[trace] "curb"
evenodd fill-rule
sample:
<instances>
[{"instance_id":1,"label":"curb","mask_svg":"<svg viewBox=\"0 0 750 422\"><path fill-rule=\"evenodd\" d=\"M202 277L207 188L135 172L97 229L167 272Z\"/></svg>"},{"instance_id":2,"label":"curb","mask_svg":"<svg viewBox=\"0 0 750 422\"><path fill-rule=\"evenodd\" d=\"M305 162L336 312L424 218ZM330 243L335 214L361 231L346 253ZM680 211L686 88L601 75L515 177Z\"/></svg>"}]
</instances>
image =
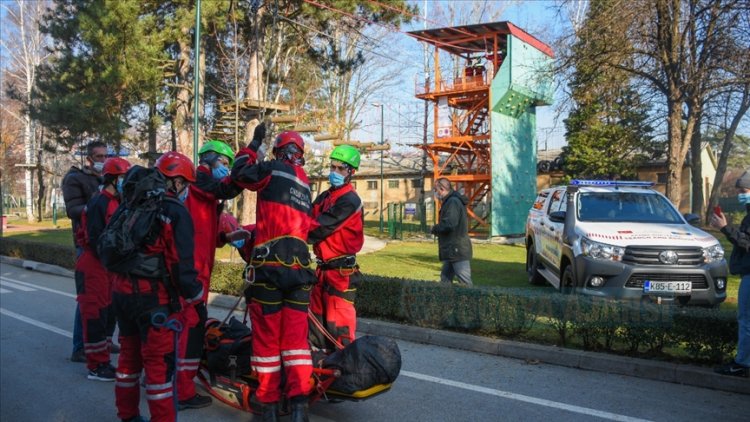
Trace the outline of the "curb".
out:
<instances>
[{"instance_id":1,"label":"curb","mask_svg":"<svg viewBox=\"0 0 750 422\"><path fill-rule=\"evenodd\" d=\"M0 263L20 267L29 270L37 271L60 276L73 278L75 276L75 272L59 266L39 262L4 256L0 256Z\"/></svg>"},{"instance_id":2,"label":"curb","mask_svg":"<svg viewBox=\"0 0 750 422\"><path fill-rule=\"evenodd\" d=\"M536 361L543 363L580 369L622 375L750 395L750 381L746 378L724 376L714 373L710 368L664 362L549 346L483 337L449 331L417 327L366 318L358 318L358 331L373 335L385 336L397 339L493 355L526 360L529 364ZM58 266L3 256L0 256L0 263L67 277L74 277L74 272ZM236 304L238 296L209 293L208 302L210 306L228 309Z\"/></svg>"}]
</instances>

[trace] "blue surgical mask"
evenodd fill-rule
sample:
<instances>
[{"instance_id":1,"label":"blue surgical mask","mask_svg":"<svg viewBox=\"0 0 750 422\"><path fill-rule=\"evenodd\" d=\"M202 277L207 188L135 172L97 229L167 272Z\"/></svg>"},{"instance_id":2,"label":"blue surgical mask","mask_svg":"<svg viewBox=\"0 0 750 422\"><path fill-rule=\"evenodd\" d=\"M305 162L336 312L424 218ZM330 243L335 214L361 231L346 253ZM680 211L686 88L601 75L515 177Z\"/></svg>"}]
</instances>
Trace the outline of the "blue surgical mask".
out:
<instances>
[{"instance_id":1,"label":"blue surgical mask","mask_svg":"<svg viewBox=\"0 0 750 422\"><path fill-rule=\"evenodd\" d=\"M124 178L121 177L117 179L116 188L117 192L121 195L123 194L123 182Z\"/></svg>"},{"instance_id":2,"label":"blue surgical mask","mask_svg":"<svg viewBox=\"0 0 750 422\"><path fill-rule=\"evenodd\" d=\"M245 239L238 239L240 240L233 241L232 240L231 245L238 249L242 248L243 247L245 243Z\"/></svg>"},{"instance_id":3,"label":"blue surgical mask","mask_svg":"<svg viewBox=\"0 0 750 422\"><path fill-rule=\"evenodd\" d=\"M225 166L220 164L216 167L212 168L212 174L215 179L222 179L227 176L229 175L229 169Z\"/></svg>"},{"instance_id":4,"label":"blue surgical mask","mask_svg":"<svg viewBox=\"0 0 750 422\"><path fill-rule=\"evenodd\" d=\"M179 193L178 198L179 200L184 203L186 200L188 196L189 189L187 186Z\"/></svg>"},{"instance_id":5,"label":"blue surgical mask","mask_svg":"<svg viewBox=\"0 0 750 422\"><path fill-rule=\"evenodd\" d=\"M329 181L332 186L337 187L343 186L345 182L345 176L343 176L338 173L332 171L332 172L329 173Z\"/></svg>"},{"instance_id":6,"label":"blue surgical mask","mask_svg":"<svg viewBox=\"0 0 750 422\"><path fill-rule=\"evenodd\" d=\"M741 193L739 194L738 195L738 202L743 205L745 205L750 204L750 193Z\"/></svg>"},{"instance_id":7,"label":"blue surgical mask","mask_svg":"<svg viewBox=\"0 0 750 422\"><path fill-rule=\"evenodd\" d=\"M94 162L92 166L93 170L97 173L101 173L103 169L104 165L104 163L102 162Z\"/></svg>"}]
</instances>

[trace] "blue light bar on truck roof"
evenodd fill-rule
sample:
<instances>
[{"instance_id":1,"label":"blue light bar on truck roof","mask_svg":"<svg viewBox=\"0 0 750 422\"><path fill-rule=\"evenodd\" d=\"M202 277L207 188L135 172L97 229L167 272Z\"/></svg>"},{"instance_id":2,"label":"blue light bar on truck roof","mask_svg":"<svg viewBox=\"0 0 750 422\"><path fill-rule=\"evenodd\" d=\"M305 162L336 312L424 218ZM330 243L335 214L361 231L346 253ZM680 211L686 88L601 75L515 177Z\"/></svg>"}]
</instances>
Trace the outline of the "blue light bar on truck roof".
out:
<instances>
[{"instance_id":1,"label":"blue light bar on truck roof","mask_svg":"<svg viewBox=\"0 0 750 422\"><path fill-rule=\"evenodd\" d=\"M581 186L596 186L633 187L652 187L654 184L654 182L637 181L629 181L607 180L583 180L575 179L570 181L570 185Z\"/></svg>"}]
</instances>

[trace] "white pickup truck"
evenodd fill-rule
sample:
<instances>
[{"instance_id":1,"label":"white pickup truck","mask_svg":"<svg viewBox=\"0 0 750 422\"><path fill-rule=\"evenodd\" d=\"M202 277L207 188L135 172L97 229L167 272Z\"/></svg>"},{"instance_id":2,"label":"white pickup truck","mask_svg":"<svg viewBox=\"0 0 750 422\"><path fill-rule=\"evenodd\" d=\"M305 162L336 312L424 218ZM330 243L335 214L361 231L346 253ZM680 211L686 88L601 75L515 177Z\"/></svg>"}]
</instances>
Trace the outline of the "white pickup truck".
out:
<instances>
[{"instance_id":1,"label":"white pickup truck","mask_svg":"<svg viewBox=\"0 0 750 422\"><path fill-rule=\"evenodd\" d=\"M547 281L563 292L573 292L599 297L676 302L686 305L716 306L725 300L728 269L723 249L716 238L690 224L698 221L697 215L681 215L668 199L651 188L653 183L591 180L574 180L567 186L549 188L541 191L529 212L526 226L527 268L530 284L543 284Z\"/></svg>"}]
</instances>

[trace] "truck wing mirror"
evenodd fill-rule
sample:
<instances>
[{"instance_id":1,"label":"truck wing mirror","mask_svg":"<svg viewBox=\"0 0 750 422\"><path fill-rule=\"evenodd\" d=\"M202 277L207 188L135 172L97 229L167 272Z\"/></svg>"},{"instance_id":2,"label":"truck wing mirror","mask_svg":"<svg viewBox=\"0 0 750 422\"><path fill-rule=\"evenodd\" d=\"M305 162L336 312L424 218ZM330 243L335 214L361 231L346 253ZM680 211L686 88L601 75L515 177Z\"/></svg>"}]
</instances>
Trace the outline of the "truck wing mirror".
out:
<instances>
[{"instance_id":1,"label":"truck wing mirror","mask_svg":"<svg viewBox=\"0 0 750 422\"><path fill-rule=\"evenodd\" d=\"M551 213L550 213L549 217L551 221L558 223L564 223L565 221L566 215L566 211L556 211Z\"/></svg>"}]
</instances>

